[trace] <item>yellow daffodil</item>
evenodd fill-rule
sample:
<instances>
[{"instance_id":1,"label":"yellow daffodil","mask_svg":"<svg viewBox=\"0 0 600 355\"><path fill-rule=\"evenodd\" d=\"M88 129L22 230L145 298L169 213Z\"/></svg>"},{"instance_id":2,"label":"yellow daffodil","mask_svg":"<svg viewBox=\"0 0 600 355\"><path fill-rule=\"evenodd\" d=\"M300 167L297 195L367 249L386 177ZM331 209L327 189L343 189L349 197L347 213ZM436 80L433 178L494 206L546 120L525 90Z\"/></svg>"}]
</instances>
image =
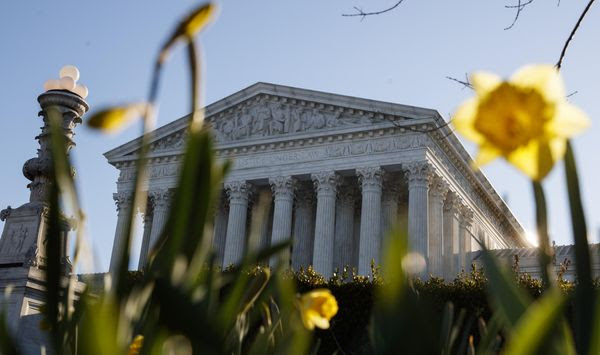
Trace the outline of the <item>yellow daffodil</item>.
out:
<instances>
[{"instance_id":1,"label":"yellow daffodil","mask_svg":"<svg viewBox=\"0 0 600 355\"><path fill-rule=\"evenodd\" d=\"M476 97L469 99L458 108L453 117L453 124L458 132L479 145L479 151L474 163L477 167L487 163L501 156L536 182L543 179L551 170L555 162L563 158L566 148L566 139L584 130L589 124L589 120L581 110L566 101L564 86L558 71L552 65L530 65L519 69L507 82L493 74L485 72L474 73L471 77L471 82L476 93Z\"/></svg>"},{"instance_id":2,"label":"yellow daffodil","mask_svg":"<svg viewBox=\"0 0 600 355\"><path fill-rule=\"evenodd\" d=\"M128 355L140 355L143 344L144 337L141 335L136 335L130 345L128 352Z\"/></svg>"},{"instance_id":3,"label":"yellow daffodil","mask_svg":"<svg viewBox=\"0 0 600 355\"><path fill-rule=\"evenodd\" d=\"M299 297L297 303L301 316L304 325L307 329L311 330L317 327L322 329L326 329L330 327L329 320L338 312L338 305L335 298L328 289L315 289L304 294Z\"/></svg>"}]
</instances>

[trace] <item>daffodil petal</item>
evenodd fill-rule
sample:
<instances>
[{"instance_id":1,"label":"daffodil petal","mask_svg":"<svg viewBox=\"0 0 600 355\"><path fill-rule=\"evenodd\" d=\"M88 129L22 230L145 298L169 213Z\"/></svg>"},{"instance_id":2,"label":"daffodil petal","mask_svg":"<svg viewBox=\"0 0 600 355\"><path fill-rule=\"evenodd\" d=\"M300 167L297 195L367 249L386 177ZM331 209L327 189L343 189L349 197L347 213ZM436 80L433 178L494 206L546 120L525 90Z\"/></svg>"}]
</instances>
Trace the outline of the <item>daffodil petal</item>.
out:
<instances>
[{"instance_id":1,"label":"daffodil petal","mask_svg":"<svg viewBox=\"0 0 600 355\"><path fill-rule=\"evenodd\" d=\"M552 120L546 124L546 128L552 135L560 137L569 138L585 130L590 125L590 121L586 114L576 106L566 102L565 102L557 106L557 111L553 120Z\"/></svg>"},{"instance_id":2,"label":"daffodil petal","mask_svg":"<svg viewBox=\"0 0 600 355\"><path fill-rule=\"evenodd\" d=\"M474 125L477 113L478 107L478 102L477 98L472 98L465 101L456 111L452 118L452 123L458 132L466 138L477 143L481 143L483 140L483 138L479 132L475 130Z\"/></svg>"},{"instance_id":3,"label":"daffodil petal","mask_svg":"<svg viewBox=\"0 0 600 355\"><path fill-rule=\"evenodd\" d=\"M482 145L480 148L478 153L475 159L472 163L473 168L479 168L484 165L488 163L501 156L501 152L498 150L488 145Z\"/></svg>"},{"instance_id":4,"label":"daffodil petal","mask_svg":"<svg viewBox=\"0 0 600 355\"><path fill-rule=\"evenodd\" d=\"M565 91L563 82L557 70L554 66L547 64L540 65L527 65L518 70L511 78L511 84L524 88L531 88L537 90L548 102L559 102L565 99Z\"/></svg>"},{"instance_id":5,"label":"daffodil petal","mask_svg":"<svg viewBox=\"0 0 600 355\"><path fill-rule=\"evenodd\" d=\"M473 73L470 77L470 81L474 89L478 95L482 97L486 95L495 88L502 83L501 77L495 74L488 72L482 71Z\"/></svg>"},{"instance_id":6,"label":"daffodil petal","mask_svg":"<svg viewBox=\"0 0 600 355\"><path fill-rule=\"evenodd\" d=\"M557 138L559 139L554 139L549 142L550 151L552 155L554 162L561 160L564 156L566 151L566 140L562 138Z\"/></svg>"},{"instance_id":7,"label":"daffodil petal","mask_svg":"<svg viewBox=\"0 0 600 355\"><path fill-rule=\"evenodd\" d=\"M329 321L326 318L322 317L315 312L315 315L311 317L311 321L314 325L315 326L321 329L328 329L330 325Z\"/></svg>"},{"instance_id":8,"label":"daffodil petal","mask_svg":"<svg viewBox=\"0 0 600 355\"><path fill-rule=\"evenodd\" d=\"M557 159L556 155L560 154L561 147L558 141L551 144L547 141L531 140L528 145L519 148L509 154L506 158L509 162L525 174L534 181L541 181L552 169Z\"/></svg>"}]
</instances>

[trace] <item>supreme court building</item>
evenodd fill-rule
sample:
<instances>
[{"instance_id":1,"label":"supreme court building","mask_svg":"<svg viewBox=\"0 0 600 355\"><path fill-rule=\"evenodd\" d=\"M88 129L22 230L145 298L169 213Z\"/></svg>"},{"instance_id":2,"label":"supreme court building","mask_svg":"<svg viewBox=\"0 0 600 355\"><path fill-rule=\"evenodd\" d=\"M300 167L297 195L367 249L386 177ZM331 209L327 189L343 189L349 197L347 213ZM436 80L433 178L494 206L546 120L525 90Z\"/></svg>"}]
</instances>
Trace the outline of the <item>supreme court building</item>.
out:
<instances>
[{"instance_id":1,"label":"supreme court building","mask_svg":"<svg viewBox=\"0 0 600 355\"><path fill-rule=\"evenodd\" d=\"M232 160L233 167L225 178L221 200L214 217L213 246L220 264L226 266L240 261L245 249L249 231L248 227L257 195L268 191L272 199L271 212L264 218L261 239L262 246L292 237L291 266L295 269L312 265L317 272L329 277L337 267L356 267L360 275L370 275L372 261L379 262L387 230L404 215L408 218L409 248L425 257L428 274L452 279L461 269L468 269L473 255L481 243L492 249L510 249L528 246L521 226L484 175L470 167L471 158L438 112L434 110L264 83L258 83L205 107L205 116L215 135L217 160ZM176 186L185 143L189 115L157 129L150 147L149 159L148 204L143 215L144 231L139 265L143 266L167 219L172 191ZM111 271L123 245L125 221L131 208L136 159L141 140L136 139L106 153L107 161L120 171L114 198L117 204L118 218L112 254Z\"/></svg>"}]
</instances>

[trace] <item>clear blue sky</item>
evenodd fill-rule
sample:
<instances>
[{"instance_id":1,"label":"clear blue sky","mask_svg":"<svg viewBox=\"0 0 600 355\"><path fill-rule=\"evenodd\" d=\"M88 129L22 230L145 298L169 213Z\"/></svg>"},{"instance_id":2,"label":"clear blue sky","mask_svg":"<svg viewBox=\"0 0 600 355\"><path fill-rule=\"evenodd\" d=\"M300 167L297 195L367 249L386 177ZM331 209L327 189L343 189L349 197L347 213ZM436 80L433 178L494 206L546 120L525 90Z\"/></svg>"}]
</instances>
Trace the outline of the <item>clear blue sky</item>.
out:
<instances>
[{"instance_id":1,"label":"clear blue sky","mask_svg":"<svg viewBox=\"0 0 600 355\"><path fill-rule=\"evenodd\" d=\"M219 19L200 37L204 50L206 102L213 102L258 81L263 81L436 109L446 118L471 92L448 80L446 76L464 77L464 73L485 69L507 76L520 66L529 63L555 63L565 39L587 1L551 1L537 0L527 7L513 30L503 31L515 14L503 7L511 1L407 0L396 11L363 20L340 17L355 5L370 9L383 8L395 1L339 0L305 0L301 1L259 0L253 1L222 1ZM36 99L45 80L56 77L64 64L76 64L81 70L81 82L90 88L88 102L94 110L104 105L143 99L146 95L152 61L160 45L180 17L199 2L193 1L32 1L3 1L0 5L0 135L0 208L20 206L28 200L27 180L21 174L22 163L35 155L37 144L33 138L41 126ZM600 130L597 119L600 115L600 53L597 42L600 37L600 8L592 9L570 48L563 69L567 90L579 92L570 100L587 112L593 122L591 129L575 140L590 233L596 242L600 225ZM136 126L116 136L100 135L83 127L78 127L73 155L78 171L77 178L84 207L89 217L88 232L94 246L96 272L108 268L117 214L111 194L116 191L117 172L101 154L137 136L140 128ZM505 163L497 162L483 169L500 194L508 197L509 205L526 229L534 229L532 192L529 181ZM161 91L159 125L163 125L189 113L185 59L181 49L169 63ZM562 166L558 166L544 183L548 195L552 237L560 244L572 243ZM474 146L466 145L473 155Z\"/></svg>"}]
</instances>

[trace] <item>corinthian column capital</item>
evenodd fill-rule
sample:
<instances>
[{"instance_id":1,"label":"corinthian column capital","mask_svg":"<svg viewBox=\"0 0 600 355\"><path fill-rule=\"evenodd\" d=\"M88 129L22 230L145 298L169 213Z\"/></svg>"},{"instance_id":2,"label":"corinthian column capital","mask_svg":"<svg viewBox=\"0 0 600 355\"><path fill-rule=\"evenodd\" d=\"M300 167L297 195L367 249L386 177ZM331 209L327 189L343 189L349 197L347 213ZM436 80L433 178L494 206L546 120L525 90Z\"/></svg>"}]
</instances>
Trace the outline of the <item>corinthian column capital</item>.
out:
<instances>
[{"instance_id":1,"label":"corinthian column capital","mask_svg":"<svg viewBox=\"0 0 600 355\"><path fill-rule=\"evenodd\" d=\"M375 189L379 190L382 188L382 184L383 170L379 167L365 167L356 169L356 173L357 173L360 185L363 190L368 189Z\"/></svg>"},{"instance_id":2,"label":"corinthian column capital","mask_svg":"<svg viewBox=\"0 0 600 355\"><path fill-rule=\"evenodd\" d=\"M472 210L467 206L466 205L462 205L460 209L460 224L466 227L469 227L472 223L474 214Z\"/></svg>"},{"instance_id":3,"label":"corinthian column capital","mask_svg":"<svg viewBox=\"0 0 600 355\"><path fill-rule=\"evenodd\" d=\"M120 191L122 192L113 193L113 198L115 202L117 209L118 212L120 212L124 209L131 207L133 200L133 196L132 192L128 191Z\"/></svg>"},{"instance_id":4,"label":"corinthian column capital","mask_svg":"<svg viewBox=\"0 0 600 355\"><path fill-rule=\"evenodd\" d=\"M316 190L318 194L324 193L328 193L335 194L337 190L337 186L339 182L339 176L332 171L327 171L325 172L321 172L312 174L311 177L313 181Z\"/></svg>"},{"instance_id":5,"label":"corinthian column capital","mask_svg":"<svg viewBox=\"0 0 600 355\"><path fill-rule=\"evenodd\" d=\"M152 205L155 210L159 210L168 208L171 200L173 196L173 191L167 188L159 188L161 189L150 190L148 194L152 202Z\"/></svg>"},{"instance_id":6,"label":"corinthian column capital","mask_svg":"<svg viewBox=\"0 0 600 355\"><path fill-rule=\"evenodd\" d=\"M296 180L289 176L280 176L269 179L269 183L270 183L274 198L277 199L290 199L290 200L294 198L294 192L296 185Z\"/></svg>"},{"instance_id":7,"label":"corinthian column capital","mask_svg":"<svg viewBox=\"0 0 600 355\"><path fill-rule=\"evenodd\" d=\"M231 181L233 182L228 182L224 184L225 189L229 198L229 202L238 201L248 202L250 195L252 191L252 185L244 181Z\"/></svg>"},{"instance_id":8,"label":"corinthian column capital","mask_svg":"<svg viewBox=\"0 0 600 355\"><path fill-rule=\"evenodd\" d=\"M439 176L433 176L431 180L430 191L431 195L439 201L443 202L449 190L449 185L444 179Z\"/></svg>"},{"instance_id":9,"label":"corinthian column capital","mask_svg":"<svg viewBox=\"0 0 600 355\"><path fill-rule=\"evenodd\" d=\"M453 213L457 218L458 216L459 218L461 209L464 204L462 201L462 199L458 196L456 192L450 191L446 194L446 198L444 204L444 211Z\"/></svg>"},{"instance_id":10,"label":"corinthian column capital","mask_svg":"<svg viewBox=\"0 0 600 355\"><path fill-rule=\"evenodd\" d=\"M406 173L409 184L410 185L418 184L429 185L432 179L434 170L431 164L425 161L418 161L416 162L411 162L403 165L403 169Z\"/></svg>"}]
</instances>

